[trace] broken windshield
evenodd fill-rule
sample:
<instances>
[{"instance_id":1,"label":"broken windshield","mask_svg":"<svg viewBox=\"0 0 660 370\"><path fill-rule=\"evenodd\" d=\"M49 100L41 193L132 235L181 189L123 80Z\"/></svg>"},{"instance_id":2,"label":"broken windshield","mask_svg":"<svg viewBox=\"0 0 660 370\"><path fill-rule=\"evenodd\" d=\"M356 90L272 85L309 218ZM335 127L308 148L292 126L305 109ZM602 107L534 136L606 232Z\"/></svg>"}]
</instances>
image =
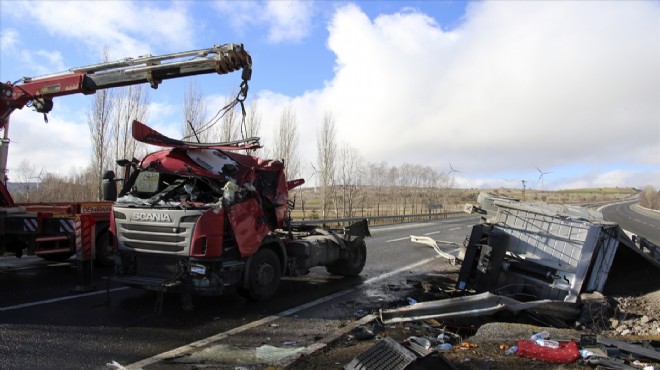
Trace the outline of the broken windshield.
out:
<instances>
[{"instance_id":1,"label":"broken windshield","mask_svg":"<svg viewBox=\"0 0 660 370\"><path fill-rule=\"evenodd\" d=\"M214 203L218 203L223 195L223 187L226 181L222 181L214 179L195 177L191 177L146 170L138 171L136 176L132 177L127 186L130 190L127 191L125 195L117 199L117 203L136 203L148 205L174 205L199 203L203 204Z\"/></svg>"}]
</instances>

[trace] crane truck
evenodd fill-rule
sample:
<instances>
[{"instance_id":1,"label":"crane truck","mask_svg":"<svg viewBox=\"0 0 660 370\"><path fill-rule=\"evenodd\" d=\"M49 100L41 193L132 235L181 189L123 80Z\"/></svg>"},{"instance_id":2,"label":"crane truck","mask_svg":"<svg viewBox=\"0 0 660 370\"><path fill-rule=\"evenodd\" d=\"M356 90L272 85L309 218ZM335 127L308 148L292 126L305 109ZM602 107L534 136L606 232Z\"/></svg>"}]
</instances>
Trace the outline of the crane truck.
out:
<instances>
[{"instance_id":1,"label":"crane truck","mask_svg":"<svg viewBox=\"0 0 660 370\"><path fill-rule=\"evenodd\" d=\"M155 89L164 80L209 73L225 74L242 69L242 78L246 88L251 72L251 57L241 44L225 44L203 49L156 56L147 55L70 69L68 72L34 78L24 78L15 83L0 83L0 131L4 131L0 143L0 257L6 253L12 253L19 257L25 253L55 260L66 259L73 255L81 244L95 253L97 263L110 264L114 262L108 234L112 202L106 201L51 203L15 203L7 187L7 167L9 140L9 124L11 113L26 106L46 115L53 107L53 98L73 94L92 94L101 89L148 83ZM87 228L81 231L80 224ZM93 225L91 230L86 225Z\"/></svg>"}]
</instances>

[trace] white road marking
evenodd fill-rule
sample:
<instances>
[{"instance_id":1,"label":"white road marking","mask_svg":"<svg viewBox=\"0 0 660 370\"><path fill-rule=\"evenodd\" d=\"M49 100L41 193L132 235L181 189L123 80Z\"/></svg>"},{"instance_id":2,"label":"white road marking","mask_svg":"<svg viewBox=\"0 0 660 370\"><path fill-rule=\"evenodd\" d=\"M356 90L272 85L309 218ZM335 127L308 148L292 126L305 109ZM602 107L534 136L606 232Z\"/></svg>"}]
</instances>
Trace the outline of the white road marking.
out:
<instances>
[{"instance_id":1,"label":"white road marking","mask_svg":"<svg viewBox=\"0 0 660 370\"><path fill-rule=\"evenodd\" d=\"M429 223L414 223L410 224L400 225L391 226L387 226L375 228L373 230L369 230L373 233L377 233L381 231L386 231L397 230L408 229L412 228L427 227Z\"/></svg>"},{"instance_id":2,"label":"white road marking","mask_svg":"<svg viewBox=\"0 0 660 370\"><path fill-rule=\"evenodd\" d=\"M71 266L73 266L69 263L63 262L61 263L55 263L43 265L36 265L30 266L16 267L8 266L6 267L2 266L2 272L11 272L23 270L27 270L40 268L47 267Z\"/></svg>"},{"instance_id":3,"label":"white road marking","mask_svg":"<svg viewBox=\"0 0 660 370\"><path fill-rule=\"evenodd\" d=\"M51 299L35 302L26 303L12 306L4 307L0 307L0 311L8 311L23 308L52 303L74 299L102 294L106 293L105 289L102 291L98 291L87 293L79 294ZM113 292L125 290L130 289L129 287L120 287L118 288L110 289L109 292Z\"/></svg>"},{"instance_id":4,"label":"white road marking","mask_svg":"<svg viewBox=\"0 0 660 370\"><path fill-rule=\"evenodd\" d=\"M140 369L157 363L166 359L182 355L188 352L226 338L228 337L271 322L283 317L292 315L298 312L352 292L356 291L358 287L354 287L343 291L341 291L305 304L301 305L244 325L180 347L125 366L126 370L136 369ZM411 270L424 264L428 263L438 257L432 257L400 268L396 270L368 279L362 285L367 285L400 273L409 270ZM308 347L317 349L323 347L313 344Z\"/></svg>"},{"instance_id":5,"label":"white road marking","mask_svg":"<svg viewBox=\"0 0 660 370\"><path fill-rule=\"evenodd\" d=\"M453 231L462 229L462 227L455 227L457 228L453 228L449 229L449 231Z\"/></svg>"},{"instance_id":6,"label":"white road marking","mask_svg":"<svg viewBox=\"0 0 660 370\"><path fill-rule=\"evenodd\" d=\"M400 238L389 240L387 240L386 243L394 242L396 241L400 241L408 239L410 239L410 237L402 237L404 238Z\"/></svg>"},{"instance_id":7,"label":"white road marking","mask_svg":"<svg viewBox=\"0 0 660 370\"><path fill-rule=\"evenodd\" d=\"M428 236L428 235L432 235L440 233L440 231L434 231L436 232L431 232L423 234L423 235Z\"/></svg>"}]
</instances>

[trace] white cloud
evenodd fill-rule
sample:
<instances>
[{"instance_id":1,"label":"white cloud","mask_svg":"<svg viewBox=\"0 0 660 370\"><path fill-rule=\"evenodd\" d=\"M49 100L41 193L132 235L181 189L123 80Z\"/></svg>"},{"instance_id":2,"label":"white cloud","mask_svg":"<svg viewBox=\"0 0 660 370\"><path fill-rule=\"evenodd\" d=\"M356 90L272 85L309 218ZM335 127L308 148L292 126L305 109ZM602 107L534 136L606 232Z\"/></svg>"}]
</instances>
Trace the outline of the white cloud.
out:
<instances>
[{"instance_id":1,"label":"white cloud","mask_svg":"<svg viewBox=\"0 0 660 370\"><path fill-rule=\"evenodd\" d=\"M660 2L586 2L480 2L470 4L461 24L450 30L442 29L433 18L418 11L407 10L370 19L356 4L338 7L328 25L328 48L336 55L335 74L322 89L291 97L268 91L252 92L248 101L256 98L262 118L262 143L267 147L283 108L290 105L298 116L303 167L316 156L316 126L320 126L324 112L333 111L340 139L357 148L367 162L416 163L447 172L449 162L462 171L455 181L462 187L513 186L502 179L516 177L515 187L520 187L520 179L537 180L536 166L552 173L545 177L545 188L660 185L660 152L660 37ZM100 55L104 45L111 45L114 57L137 56L157 47L165 49L189 49L195 27L185 3L137 2L59 2L17 2L11 7L2 7L25 21L35 21L46 26L51 34L72 40ZM10 150L10 159L24 156L63 170L88 157L87 140L74 141L87 126L78 127L69 120L47 124L49 135L33 112L15 112L12 118L12 135L17 141ZM305 38L312 28L313 6L310 2L247 2L213 3L225 22L234 22L235 28L264 27L271 42L293 42ZM176 137L180 124L171 121L179 108L162 103L147 122L162 133ZM64 64L62 55L46 50L23 52L25 62L40 65L51 73ZM2 29L2 53L8 48L20 53L21 37L11 29ZM48 141L54 143L63 155L39 157L37 148ZM582 173L570 169L576 166L589 168ZM66 113L58 106L58 116Z\"/></svg>"},{"instance_id":2,"label":"white cloud","mask_svg":"<svg viewBox=\"0 0 660 370\"><path fill-rule=\"evenodd\" d=\"M311 28L312 3L304 1L286 1L272 0L267 3L264 19L271 19L268 38L270 42L277 43L284 41L299 41L305 38L308 34Z\"/></svg>"},{"instance_id":3,"label":"white cloud","mask_svg":"<svg viewBox=\"0 0 660 370\"><path fill-rule=\"evenodd\" d=\"M534 166L555 172L563 167L578 163L599 167L612 163L635 164L643 163L660 164L660 83L659 3L650 2L606 2L483 2L470 4L464 23L450 31L443 31L433 19L421 13L410 12L382 15L371 21L356 5L348 5L338 9L329 25L329 47L336 55L336 75L323 89L292 99L305 127L301 139L303 154L313 159L315 148L314 125L319 125L324 111L333 110L340 138L360 150L367 161L386 161L391 164L417 163L448 171L448 160L461 169L466 182L475 177L500 178L499 173L535 172ZM633 181L630 177L612 177L595 177L589 182L594 185ZM561 187L548 176L545 187ZM278 116L264 114L274 126ZM269 105L260 101L260 108Z\"/></svg>"},{"instance_id":4,"label":"white cloud","mask_svg":"<svg viewBox=\"0 0 660 370\"><path fill-rule=\"evenodd\" d=\"M213 4L213 8L220 13L219 17L230 24L232 28L242 33L249 27L258 23L256 19L258 18L261 13L260 4L254 1L216 1L211 4Z\"/></svg>"},{"instance_id":5,"label":"white cloud","mask_svg":"<svg viewBox=\"0 0 660 370\"><path fill-rule=\"evenodd\" d=\"M231 23L232 27L243 33L251 27L267 27L266 39L271 43L297 42L306 38L312 30L313 2L309 1L268 0L259 2L253 1L220 1L214 3L214 8L221 13L222 19Z\"/></svg>"},{"instance_id":6,"label":"white cloud","mask_svg":"<svg viewBox=\"0 0 660 370\"><path fill-rule=\"evenodd\" d=\"M15 16L22 17L30 16L24 20L37 22L47 29L50 34L76 40L99 56L102 56L103 48L108 46L112 59L142 55L155 49L171 50L190 46L192 44L194 27L184 2L165 3L161 2L111 1L37 1L35 2L16 2L13 7L6 8ZM158 6L167 3L166 7Z\"/></svg>"},{"instance_id":7,"label":"white cloud","mask_svg":"<svg viewBox=\"0 0 660 370\"><path fill-rule=\"evenodd\" d=\"M50 67L41 67L50 71L64 71L66 68L65 63L64 65L62 54L58 51L53 51L39 50L34 53L37 57L44 59L46 61L45 65Z\"/></svg>"},{"instance_id":8,"label":"white cloud","mask_svg":"<svg viewBox=\"0 0 660 370\"><path fill-rule=\"evenodd\" d=\"M57 115L50 115L48 124L43 122L43 116L27 108L12 113L11 122L11 132L13 140L10 144L8 161L9 177L11 181L16 175L11 173L19 167L22 160L26 160L38 170L43 170L50 173L64 174L69 173L73 170L87 167L90 159L91 147L87 125L84 117L77 117L73 120L59 118L67 116L66 110L63 105Z\"/></svg>"},{"instance_id":9,"label":"white cloud","mask_svg":"<svg viewBox=\"0 0 660 370\"><path fill-rule=\"evenodd\" d=\"M59 72L65 70L62 56L59 51L49 51L41 49L35 51L24 49L19 32L13 29L5 29L0 32L0 49L4 55L14 55L19 56L22 67L25 73L34 73L40 75L51 73L55 70Z\"/></svg>"},{"instance_id":10,"label":"white cloud","mask_svg":"<svg viewBox=\"0 0 660 370\"><path fill-rule=\"evenodd\" d=\"M618 169L596 174L592 176L584 176L573 179L569 182L563 184L562 188L566 189L604 187L620 187L627 186L643 188L647 185L652 185L656 187L660 186L660 170L643 171L623 170Z\"/></svg>"},{"instance_id":11,"label":"white cloud","mask_svg":"<svg viewBox=\"0 0 660 370\"><path fill-rule=\"evenodd\" d=\"M15 49L19 39L19 36L17 31L13 29L2 29L0 32L0 52L5 53L13 52Z\"/></svg>"}]
</instances>

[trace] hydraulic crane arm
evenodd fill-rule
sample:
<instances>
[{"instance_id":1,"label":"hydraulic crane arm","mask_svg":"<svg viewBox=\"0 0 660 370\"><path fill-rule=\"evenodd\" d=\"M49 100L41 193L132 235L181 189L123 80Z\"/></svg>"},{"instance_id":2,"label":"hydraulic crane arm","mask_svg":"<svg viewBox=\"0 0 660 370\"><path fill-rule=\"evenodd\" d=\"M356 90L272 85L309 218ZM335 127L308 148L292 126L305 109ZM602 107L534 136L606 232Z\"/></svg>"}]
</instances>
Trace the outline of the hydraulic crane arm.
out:
<instances>
[{"instance_id":1,"label":"hydraulic crane arm","mask_svg":"<svg viewBox=\"0 0 660 370\"><path fill-rule=\"evenodd\" d=\"M5 127L13 110L32 105L37 112L48 113L52 108L52 98L77 93L92 94L101 89L132 85L149 82L152 88L156 88L163 80L216 72L223 75L243 68L243 80L248 81L251 76L251 57L241 44L226 44L205 49L169 54L161 56L146 56L126 59L70 69L69 72L35 78L23 78L20 84L0 83L1 94L0 99L0 129Z\"/></svg>"},{"instance_id":2,"label":"hydraulic crane arm","mask_svg":"<svg viewBox=\"0 0 660 370\"><path fill-rule=\"evenodd\" d=\"M9 120L12 112L25 106L31 106L35 111L46 114L52 110L54 97L80 93L85 94L92 94L101 89L139 84L148 82L154 90L163 80L209 73L225 74L242 69L242 78L241 93L244 98L247 91L247 81L251 79L252 63L251 57L241 44L223 44L204 49L154 56L149 55L75 68L63 73L33 78L24 78L16 83L0 83L0 129L5 131L0 143L0 188L5 188L6 170L9 140L8 136ZM0 189L0 206L13 206L13 200L9 197L6 189Z\"/></svg>"}]
</instances>

